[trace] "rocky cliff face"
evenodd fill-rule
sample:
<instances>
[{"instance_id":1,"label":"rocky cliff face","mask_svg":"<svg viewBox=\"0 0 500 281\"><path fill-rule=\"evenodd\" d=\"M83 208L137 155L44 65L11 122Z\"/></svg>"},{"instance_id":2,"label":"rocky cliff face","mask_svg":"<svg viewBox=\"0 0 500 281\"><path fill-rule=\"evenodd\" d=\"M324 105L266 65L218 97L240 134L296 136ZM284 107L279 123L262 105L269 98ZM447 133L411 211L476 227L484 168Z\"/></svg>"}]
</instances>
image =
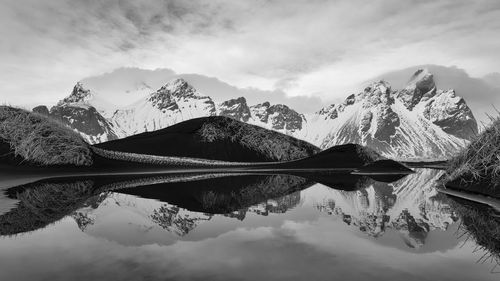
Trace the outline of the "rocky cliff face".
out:
<instances>
[{"instance_id":1,"label":"rocky cliff face","mask_svg":"<svg viewBox=\"0 0 500 281\"><path fill-rule=\"evenodd\" d=\"M471 111L463 99L457 96L453 90L442 91L437 89L432 74L425 70L418 70L411 78L406 88L401 90L392 89L389 83L385 81L374 82L359 93L349 96L343 103L327 107L319 111L311 120L307 138L316 144L323 148L350 142L368 146L387 156L398 158L448 158L465 145L477 132L477 123Z\"/></svg>"},{"instance_id":2,"label":"rocky cliff face","mask_svg":"<svg viewBox=\"0 0 500 281\"><path fill-rule=\"evenodd\" d=\"M107 119L90 103L93 99L93 95L90 90L84 88L81 83L77 83L69 96L60 101L49 110L46 106L37 106L32 111L49 116L60 121L64 124L77 131L90 143L96 143L116 139L118 138L113 124Z\"/></svg>"},{"instance_id":3,"label":"rocky cliff face","mask_svg":"<svg viewBox=\"0 0 500 281\"><path fill-rule=\"evenodd\" d=\"M349 95L342 103L329 105L316 113L305 116L282 104L271 104L267 102L255 105L248 105L244 97L229 100L216 105L211 98L200 93L183 79L175 79L126 107L119 108L102 102L97 94L87 89L80 82L76 85L71 94L49 110L45 107L36 107L35 111L53 116L84 135L90 143L94 143L159 129L193 118L217 115L225 116L287 134L310 142L324 149L336 145L348 143L356 143L368 146L387 156L397 158L441 159L448 158L464 146L477 132L477 123L470 109L464 100L452 89L440 90L436 84L433 75L424 68L415 72L404 89L393 89L387 81L375 81L359 93Z\"/></svg>"},{"instance_id":4,"label":"rocky cliff face","mask_svg":"<svg viewBox=\"0 0 500 281\"><path fill-rule=\"evenodd\" d=\"M259 123L266 124L267 128L275 130L284 132L292 135L296 132L302 130L306 121L304 115L298 113L294 110L285 105L281 104L272 105L268 102L264 102L264 103L253 106L250 109L252 113L252 116L254 116L255 124L259 125Z\"/></svg>"},{"instance_id":5,"label":"rocky cliff face","mask_svg":"<svg viewBox=\"0 0 500 281\"><path fill-rule=\"evenodd\" d=\"M229 117L239 121L246 122L251 118L250 108L248 106L245 97L238 97L240 98L228 100L224 102L219 105L219 111L218 115L223 116Z\"/></svg>"}]
</instances>

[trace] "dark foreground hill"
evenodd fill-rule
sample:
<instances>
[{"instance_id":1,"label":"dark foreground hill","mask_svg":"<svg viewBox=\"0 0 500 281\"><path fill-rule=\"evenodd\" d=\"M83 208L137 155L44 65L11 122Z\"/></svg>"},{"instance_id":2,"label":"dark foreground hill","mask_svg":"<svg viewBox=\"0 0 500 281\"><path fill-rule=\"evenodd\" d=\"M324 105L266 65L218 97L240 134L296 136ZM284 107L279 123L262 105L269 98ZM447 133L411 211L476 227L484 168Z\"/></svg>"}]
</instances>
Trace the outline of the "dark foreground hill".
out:
<instances>
[{"instance_id":1,"label":"dark foreground hill","mask_svg":"<svg viewBox=\"0 0 500 281\"><path fill-rule=\"evenodd\" d=\"M277 168L288 169L343 169L357 172L361 174L397 173L404 174L413 173L413 171L397 161L387 159L371 149L357 144L346 144L344 145L334 146L309 157L293 161L282 163L275 165Z\"/></svg>"},{"instance_id":2,"label":"dark foreground hill","mask_svg":"<svg viewBox=\"0 0 500 281\"><path fill-rule=\"evenodd\" d=\"M124 152L162 156L169 156L188 157L241 162L259 162L288 161L307 157L319 152L321 150L313 145L284 134L241 122L230 118L218 116L212 116L188 120L160 130L140 134L118 140L97 144L96 147L109 150Z\"/></svg>"}]
</instances>

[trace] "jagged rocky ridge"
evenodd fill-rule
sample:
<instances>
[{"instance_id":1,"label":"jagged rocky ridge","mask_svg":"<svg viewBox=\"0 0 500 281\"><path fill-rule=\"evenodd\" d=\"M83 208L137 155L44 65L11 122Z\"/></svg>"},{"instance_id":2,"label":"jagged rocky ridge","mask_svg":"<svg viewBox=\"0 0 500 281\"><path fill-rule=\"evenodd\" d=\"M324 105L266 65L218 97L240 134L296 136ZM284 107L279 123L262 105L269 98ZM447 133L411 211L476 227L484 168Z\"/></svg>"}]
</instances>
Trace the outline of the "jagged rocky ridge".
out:
<instances>
[{"instance_id":1,"label":"jagged rocky ridge","mask_svg":"<svg viewBox=\"0 0 500 281\"><path fill-rule=\"evenodd\" d=\"M118 137L115 126L111 120L103 116L103 112L99 112L94 105L99 103L99 100L94 97L93 93L89 90L84 88L81 83L77 83L69 96L60 101L49 110L45 105L35 107L32 111L42 114L47 115L57 120L70 127L81 134L90 144L98 143L119 138Z\"/></svg>"},{"instance_id":2,"label":"jagged rocky ridge","mask_svg":"<svg viewBox=\"0 0 500 281\"><path fill-rule=\"evenodd\" d=\"M477 132L477 122L465 101L452 90L438 90L433 75L424 69L417 71L410 79L407 86L400 90L392 89L389 83L385 81L374 82L359 93L350 95L341 103L328 106L313 114L303 115L285 105L266 102L249 106L244 97L233 99L217 104L211 98L200 93L183 79L175 79L149 95L124 108L115 108L99 99L99 95L85 88L81 83L77 84L71 94L49 110L46 106L38 106L35 111L46 114L60 120L82 134L92 144L124 137L144 132L158 130L189 119L206 116L224 116L287 134L312 143L324 149L336 145L348 143L358 143L372 148L385 156L401 159L407 158L443 159L449 157L465 146Z\"/></svg>"},{"instance_id":3,"label":"jagged rocky ridge","mask_svg":"<svg viewBox=\"0 0 500 281\"><path fill-rule=\"evenodd\" d=\"M319 111L314 117L309 120L309 130L304 137L323 148L345 143L357 143L370 147L383 154L395 158L447 158L454 154L466 145L471 138L477 134L477 123L471 111L463 99L456 95L455 90L437 90L432 74L425 70L419 70L413 75L405 89L399 90L393 90L388 82L384 81L374 82L359 93L348 96L343 103L327 107Z\"/></svg>"}]
</instances>

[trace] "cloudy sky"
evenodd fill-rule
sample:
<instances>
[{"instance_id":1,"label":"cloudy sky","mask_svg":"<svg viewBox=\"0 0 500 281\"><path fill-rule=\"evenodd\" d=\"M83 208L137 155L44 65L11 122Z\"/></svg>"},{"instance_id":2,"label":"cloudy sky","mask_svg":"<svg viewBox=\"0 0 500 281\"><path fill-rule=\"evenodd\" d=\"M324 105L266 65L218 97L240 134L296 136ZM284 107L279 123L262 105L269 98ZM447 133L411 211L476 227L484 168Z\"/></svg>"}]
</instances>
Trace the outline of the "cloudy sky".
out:
<instances>
[{"instance_id":1,"label":"cloudy sky","mask_svg":"<svg viewBox=\"0 0 500 281\"><path fill-rule=\"evenodd\" d=\"M138 67L147 69L168 68L178 73L196 73L215 77L238 87L255 87L266 90L283 90L290 96L304 95L328 100L345 95L354 85L387 71L428 63L450 66L455 65L466 70L471 76L480 77L488 73L500 71L500 1L448 0L439 1L395 0L379 1L327 0L267 0L238 1L232 0L179 1L97 0L93 1L65 0L0 0L0 102L15 104L31 102L51 103L68 94L75 82L89 76L99 75L120 67Z\"/></svg>"}]
</instances>

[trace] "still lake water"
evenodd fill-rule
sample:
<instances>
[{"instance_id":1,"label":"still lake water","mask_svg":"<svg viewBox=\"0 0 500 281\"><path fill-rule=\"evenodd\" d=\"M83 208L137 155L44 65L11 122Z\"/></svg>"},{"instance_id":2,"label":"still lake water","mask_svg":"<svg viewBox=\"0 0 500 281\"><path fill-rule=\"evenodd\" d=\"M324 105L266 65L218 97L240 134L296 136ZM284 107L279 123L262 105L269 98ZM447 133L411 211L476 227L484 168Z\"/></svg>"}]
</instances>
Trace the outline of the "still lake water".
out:
<instances>
[{"instance_id":1,"label":"still lake water","mask_svg":"<svg viewBox=\"0 0 500 281\"><path fill-rule=\"evenodd\" d=\"M5 205L0 214L0 280L336 280L500 280L497 245L498 237L476 237L473 232L475 219L467 217L467 208L436 191L433 186L441 171L420 168L416 173L389 183L362 177L331 175L301 177L285 175L202 175L160 176L137 178L94 178L49 180L8 189L0 197L0 203ZM500 222L486 209L487 220Z\"/></svg>"}]
</instances>

